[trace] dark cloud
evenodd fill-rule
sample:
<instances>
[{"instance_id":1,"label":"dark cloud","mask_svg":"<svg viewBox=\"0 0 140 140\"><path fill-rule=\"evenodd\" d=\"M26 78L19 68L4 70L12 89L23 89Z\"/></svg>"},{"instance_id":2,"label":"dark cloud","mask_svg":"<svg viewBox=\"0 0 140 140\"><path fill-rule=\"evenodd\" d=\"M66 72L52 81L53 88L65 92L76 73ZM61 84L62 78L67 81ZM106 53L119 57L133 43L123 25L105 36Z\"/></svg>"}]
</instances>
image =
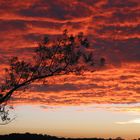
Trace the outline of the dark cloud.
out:
<instances>
[{"instance_id":1,"label":"dark cloud","mask_svg":"<svg viewBox=\"0 0 140 140\"><path fill-rule=\"evenodd\" d=\"M107 0L109 1L105 4L104 4L102 8L108 9L113 8L128 8L137 7L138 5L138 1L126 0L122 0L124 1L120 0L115 1L113 0Z\"/></svg>"},{"instance_id":2,"label":"dark cloud","mask_svg":"<svg viewBox=\"0 0 140 140\"><path fill-rule=\"evenodd\" d=\"M129 22L133 22L138 20L140 16L139 10L134 11L130 11L129 13L129 11L125 12L115 10L117 11L115 12L114 12L112 16L109 20L109 21L118 22L125 22L125 21Z\"/></svg>"},{"instance_id":3,"label":"dark cloud","mask_svg":"<svg viewBox=\"0 0 140 140\"><path fill-rule=\"evenodd\" d=\"M88 37L95 52L95 59L99 60L100 57L105 57L107 61L107 66L112 66L112 64L119 67L124 72L120 72L119 69L113 71L109 71L103 70L104 74L103 75L101 70L99 75L88 77L86 83L75 84L75 78L71 79L70 84L56 84L47 87L38 85L34 85L31 90L32 93L39 92L35 97L31 95L27 95L27 97L22 97L21 101L37 102L38 101L44 103L66 104L93 103L93 102L100 103L134 103L140 100L135 98L140 96L136 93L139 93L139 82L138 78L139 70L139 66L135 67L135 62L137 66L140 60L140 14L139 9L140 7L139 0L67 0L26 0L22 1L18 0L1 0L0 5L0 62L1 66L7 63L7 59L14 55L27 58L32 56L32 52L43 35L47 35L53 38L61 34L62 31L67 28L70 33L77 33L82 30ZM134 67L133 69L129 68L129 74L125 76L126 70L124 70L125 63ZM85 77L80 77L79 82L84 81ZM45 98L42 98L46 92L49 93ZM16 96L15 101L20 100ZM110 77L110 73L113 73L114 75ZM130 96L127 100L126 96ZM118 70L115 76L114 73Z\"/></svg>"},{"instance_id":4,"label":"dark cloud","mask_svg":"<svg viewBox=\"0 0 140 140\"><path fill-rule=\"evenodd\" d=\"M94 43L93 45L97 52L97 55L102 55L103 51L105 51L104 55L108 58L110 62L114 63L118 63L117 61L140 61L140 53L139 45L140 41L139 37L140 27L138 23L139 18L140 14L138 9L139 9L139 0L126 0L122 1L120 0L116 1L110 0L106 1L94 0L76 0L78 1L68 0L67 2L63 0L50 1L46 0L41 0L23 1L25 2L17 1L15 4L15 1L6 1L2 0L0 5L1 9L0 31L1 31L0 39L1 43L1 49L4 45L13 49L15 53L17 47L23 48L23 47L27 48L33 45L33 42L38 42L41 37L45 34L51 35L55 36L55 33L62 31L65 27L75 32L77 30L86 32ZM79 19L79 21L75 20Z\"/></svg>"},{"instance_id":5,"label":"dark cloud","mask_svg":"<svg viewBox=\"0 0 140 140\"><path fill-rule=\"evenodd\" d=\"M114 37L115 38L105 39L96 38L96 42L94 42L94 47L96 47L97 53L98 51L97 56L102 56L102 55L106 57L108 62L116 64L120 64L122 62L131 62L135 61L139 62L140 60L140 49L139 45L140 43L140 39L134 38L127 40L129 39L118 40L114 39L116 38Z\"/></svg>"},{"instance_id":6,"label":"dark cloud","mask_svg":"<svg viewBox=\"0 0 140 140\"><path fill-rule=\"evenodd\" d=\"M85 7L85 6L80 4L80 3L75 4L73 1L70 1L66 2L62 0L49 1L45 0L41 0L38 2L34 3L29 7L25 9L22 9L17 12L19 15L33 17L46 17L59 19L63 20L66 19L70 19L74 17L78 17L89 16L89 14L91 14L90 10ZM81 10L83 14L81 16Z\"/></svg>"},{"instance_id":7,"label":"dark cloud","mask_svg":"<svg viewBox=\"0 0 140 140\"><path fill-rule=\"evenodd\" d=\"M94 88L98 89L96 88L102 89L100 88L105 88L105 86L100 86L96 84L81 84L77 85L76 83L76 85L71 83L72 84L67 83L66 84L62 84L48 85L50 86L46 85L33 85L31 89L32 92L36 92L34 91L41 92L55 92L70 91L76 91L88 89Z\"/></svg>"},{"instance_id":8,"label":"dark cloud","mask_svg":"<svg viewBox=\"0 0 140 140\"><path fill-rule=\"evenodd\" d=\"M2 32L9 31L9 30L13 32L16 30L23 30L21 31L26 30L26 23L23 21L17 21L19 20L15 21L9 21L11 20L7 21L0 21L0 27L3 27L1 28L0 28L0 32L4 31Z\"/></svg>"},{"instance_id":9,"label":"dark cloud","mask_svg":"<svg viewBox=\"0 0 140 140\"><path fill-rule=\"evenodd\" d=\"M139 34L140 30L140 24L138 25L129 27L115 26L111 25L113 26L105 26L103 25L100 29L96 30L99 34L112 33L116 33L116 34L121 36L122 34L125 35L132 35L133 37L133 34Z\"/></svg>"}]
</instances>

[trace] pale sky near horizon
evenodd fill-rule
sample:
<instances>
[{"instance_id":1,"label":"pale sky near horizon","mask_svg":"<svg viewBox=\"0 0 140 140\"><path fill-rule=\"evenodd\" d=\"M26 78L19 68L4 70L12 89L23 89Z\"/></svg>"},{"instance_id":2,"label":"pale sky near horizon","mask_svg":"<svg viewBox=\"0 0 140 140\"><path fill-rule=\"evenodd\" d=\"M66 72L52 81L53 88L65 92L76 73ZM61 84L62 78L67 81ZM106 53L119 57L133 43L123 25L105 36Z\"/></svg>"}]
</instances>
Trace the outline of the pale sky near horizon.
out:
<instances>
[{"instance_id":1,"label":"pale sky near horizon","mask_svg":"<svg viewBox=\"0 0 140 140\"><path fill-rule=\"evenodd\" d=\"M2 134L17 133L25 133L27 132L40 134L44 134L62 137L100 137L107 138L111 137L114 138L119 136L128 139L136 138L140 137L139 131L140 129L140 115L139 111L128 110L127 111L128 107L132 108L139 106L139 104L127 105L125 105L125 106L121 104L117 105L101 104L102 105L95 104L91 105L71 106L50 106L34 105L30 105L26 104L28 105L19 105L15 107L14 115L16 115L17 116L15 120L9 124L8 125L4 125L0 127L0 133Z\"/></svg>"}]
</instances>

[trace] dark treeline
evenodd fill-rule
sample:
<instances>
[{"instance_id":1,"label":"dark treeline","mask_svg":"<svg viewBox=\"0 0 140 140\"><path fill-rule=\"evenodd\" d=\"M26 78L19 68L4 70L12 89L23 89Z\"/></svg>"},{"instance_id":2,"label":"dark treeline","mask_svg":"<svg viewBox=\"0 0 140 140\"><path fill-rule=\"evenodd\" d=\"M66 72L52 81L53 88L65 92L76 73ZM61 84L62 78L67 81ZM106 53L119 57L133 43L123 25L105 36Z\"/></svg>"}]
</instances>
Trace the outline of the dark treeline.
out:
<instances>
[{"instance_id":1,"label":"dark treeline","mask_svg":"<svg viewBox=\"0 0 140 140\"><path fill-rule=\"evenodd\" d=\"M0 140L125 140L123 139L119 137L118 137L114 139L110 138L106 139L102 138L68 138L58 137L46 135L38 134L32 134L28 133L22 134L13 133L13 134L4 135L0 135ZM136 139L139 140L140 140L140 139Z\"/></svg>"}]
</instances>

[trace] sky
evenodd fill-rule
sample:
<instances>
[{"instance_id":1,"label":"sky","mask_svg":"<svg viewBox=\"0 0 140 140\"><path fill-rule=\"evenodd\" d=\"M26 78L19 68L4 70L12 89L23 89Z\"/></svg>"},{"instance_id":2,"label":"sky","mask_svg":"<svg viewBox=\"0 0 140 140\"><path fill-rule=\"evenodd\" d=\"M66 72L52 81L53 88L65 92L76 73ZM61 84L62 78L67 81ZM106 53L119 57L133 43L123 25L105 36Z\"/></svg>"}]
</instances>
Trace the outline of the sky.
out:
<instances>
[{"instance_id":1,"label":"sky","mask_svg":"<svg viewBox=\"0 0 140 140\"><path fill-rule=\"evenodd\" d=\"M88 38L94 50L94 55L97 62L98 62L100 57L104 57L106 60L106 65L105 67L94 72L86 72L82 75L77 76L73 75L66 75L59 77L54 77L49 79L49 85L42 85L35 83L32 85L30 89L23 93L20 92L15 94L11 102L14 106L15 109L13 114L17 116L15 120L9 124L4 126L0 126L0 133L5 134L15 132L31 132L55 135L57 136L74 137L115 137L120 136L129 139L137 137L140 137L138 131L140 128L140 49L140 4L139 0L21 0L0 0L0 68L1 78L4 74L3 68L7 66L9 57L16 56L29 60L33 54L33 50L37 45L42 36L47 35L52 38L61 34L64 29L68 29L69 33L76 34L82 31Z\"/></svg>"}]
</instances>

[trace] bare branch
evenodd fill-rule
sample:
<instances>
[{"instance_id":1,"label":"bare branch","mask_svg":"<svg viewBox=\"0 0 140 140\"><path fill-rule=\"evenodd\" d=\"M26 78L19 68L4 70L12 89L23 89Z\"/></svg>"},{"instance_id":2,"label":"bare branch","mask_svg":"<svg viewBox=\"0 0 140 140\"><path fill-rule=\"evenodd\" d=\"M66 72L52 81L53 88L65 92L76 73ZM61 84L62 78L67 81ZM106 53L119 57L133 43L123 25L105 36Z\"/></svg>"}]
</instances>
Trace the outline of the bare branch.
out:
<instances>
[{"instance_id":1,"label":"bare branch","mask_svg":"<svg viewBox=\"0 0 140 140\"><path fill-rule=\"evenodd\" d=\"M88 39L84 37L83 33L79 33L78 35L69 35L66 29L62 35L56 42L52 41L51 41L46 35L42 41L35 50L35 57L33 57L34 62L26 62L16 57L13 57L10 61L9 68L5 70L6 74L5 80L4 81L1 85L0 90L1 90L0 99L0 107L2 107L2 104L10 100L14 92L19 90L19 89L27 86L38 80L43 81L43 79L49 78L50 77L59 75L72 73L79 74L85 70L89 66L94 66L93 52L89 50L91 50L90 45ZM100 61L100 66L104 66L105 62L105 58L101 58Z\"/></svg>"}]
</instances>

